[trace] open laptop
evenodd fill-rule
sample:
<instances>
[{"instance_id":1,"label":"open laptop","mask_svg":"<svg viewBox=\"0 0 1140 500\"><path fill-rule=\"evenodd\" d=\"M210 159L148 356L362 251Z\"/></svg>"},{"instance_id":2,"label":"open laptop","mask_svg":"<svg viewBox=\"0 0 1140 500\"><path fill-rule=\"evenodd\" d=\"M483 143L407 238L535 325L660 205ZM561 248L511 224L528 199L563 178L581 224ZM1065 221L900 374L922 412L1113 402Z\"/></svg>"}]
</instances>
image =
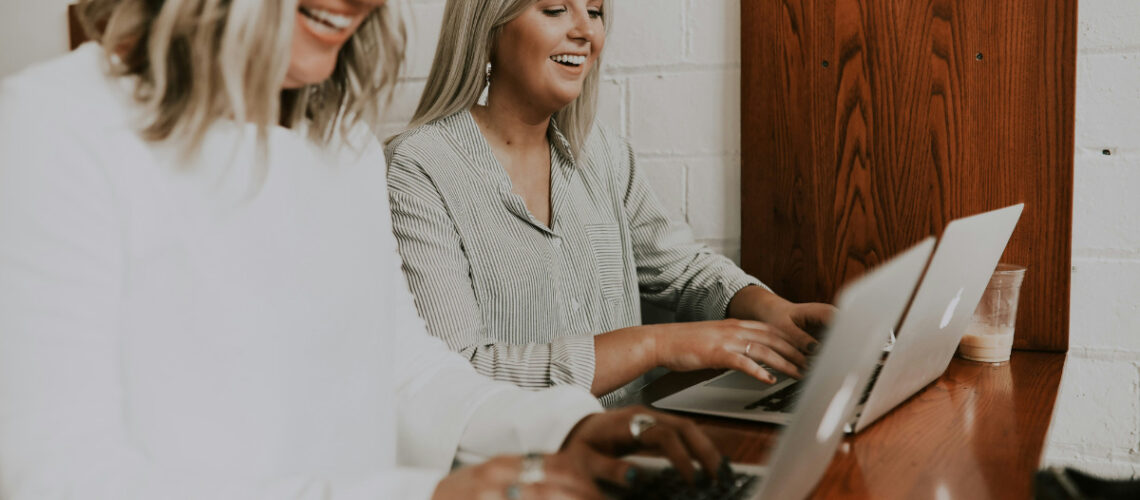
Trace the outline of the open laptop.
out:
<instances>
[{"instance_id":1,"label":"open laptop","mask_svg":"<svg viewBox=\"0 0 1140 500\"><path fill-rule=\"evenodd\" d=\"M781 433L776 449L767 466L733 464L741 490L730 498L755 499L761 498L790 499L807 497L826 470L842 436L845 417L851 413L859 398L859 392L869 379L880 355L880 334L896 324L934 246L934 238L929 238L911 249L885 263L844 288L837 297L838 310L831 324L816 366L803 382L804 392L793 422ZM660 458L627 457L637 464L650 470L667 466L668 462ZM653 498L670 498L686 492L667 488L662 495L643 494Z\"/></svg>"},{"instance_id":2,"label":"open laptop","mask_svg":"<svg viewBox=\"0 0 1140 500\"><path fill-rule=\"evenodd\" d=\"M855 411L846 423L848 432L859 432L942 374L948 365L1022 212L1023 205L1020 204L956 220L948 224L903 320L896 340L890 343L883 361L877 365ZM653 403L658 408L777 423L788 423L804 383L778 373L776 384L763 383L743 373L731 371ZM878 344L893 338L892 329L883 329L875 340ZM905 290L908 295L914 286L913 282Z\"/></svg>"}]
</instances>

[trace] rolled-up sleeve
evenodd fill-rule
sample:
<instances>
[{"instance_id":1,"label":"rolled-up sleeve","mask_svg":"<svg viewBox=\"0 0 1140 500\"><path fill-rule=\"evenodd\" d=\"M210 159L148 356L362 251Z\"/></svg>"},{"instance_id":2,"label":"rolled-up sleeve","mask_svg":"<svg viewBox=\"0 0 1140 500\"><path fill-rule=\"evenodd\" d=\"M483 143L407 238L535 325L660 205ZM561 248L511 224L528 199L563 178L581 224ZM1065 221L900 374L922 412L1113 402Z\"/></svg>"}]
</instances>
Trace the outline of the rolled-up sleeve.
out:
<instances>
[{"instance_id":1,"label":"rolled-up sleeve","mask_svg":"<svg viewBox=\"0 0 1140 500\"><path fill-rule=\"evenodd\" d=\"M388 172L389 196L394 234L397 238L404 271L413 294L416 308L427 324L428 331L468 359L479 373L526 388L541 388L557 385L570 384L589 389L593 381L595 366L594 341L592 336L557 336L549 343L508 344L493 339L487 332L471 277L471 264L464 251L462 239L442 197L429 175L415 159L395 151L390 153ZM509 268L498 272L511 272Z\"/></svg>"},{"instance_id":2,"label":"rolled-up sleeve","mask_svg":"<svg viewBox=\"0 0 1140 500\"><path fill-rule=\"evenodd\" d=\"M749 285L766 286L756 278L744 272L729 259L713 251L705 245L695 241L688 226L670 219L653 193L628 144L622 142L618 153L623 159L622 180L625 186L624 207L629 224L639 286L642 298L658 306L675 311L679 321L691 321L724 319L729 302L738 291Z\"/></svg>"}]
</instances>

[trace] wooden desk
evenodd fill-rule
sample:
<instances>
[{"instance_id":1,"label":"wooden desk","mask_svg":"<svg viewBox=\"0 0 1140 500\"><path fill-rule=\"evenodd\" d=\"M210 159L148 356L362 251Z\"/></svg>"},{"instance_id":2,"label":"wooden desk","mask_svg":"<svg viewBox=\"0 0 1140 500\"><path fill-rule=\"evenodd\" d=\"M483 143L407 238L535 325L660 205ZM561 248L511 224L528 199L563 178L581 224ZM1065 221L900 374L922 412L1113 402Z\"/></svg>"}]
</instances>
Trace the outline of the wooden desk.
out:
<instances>
[{"instance_id":1,"label":"wooden desk","mask_svg":"<svg viewBox=\"0 0 1140 500\"><path fill-rule=\"evenodd\" d=\"M1033 473L1038 467L1065 360L1064 353L1015 351L1010 362L999 366L976 363L955 358L944 375L857 436L845 438L814 494L813 498L1017 499L1031 497ZM727 455L737 462L765 463L775 442L780 426L711 417L694 417ZM673 373L661 377L642 392L642 401L651 402L718 373L713 371Z\"/></svg>"}]
</instances>

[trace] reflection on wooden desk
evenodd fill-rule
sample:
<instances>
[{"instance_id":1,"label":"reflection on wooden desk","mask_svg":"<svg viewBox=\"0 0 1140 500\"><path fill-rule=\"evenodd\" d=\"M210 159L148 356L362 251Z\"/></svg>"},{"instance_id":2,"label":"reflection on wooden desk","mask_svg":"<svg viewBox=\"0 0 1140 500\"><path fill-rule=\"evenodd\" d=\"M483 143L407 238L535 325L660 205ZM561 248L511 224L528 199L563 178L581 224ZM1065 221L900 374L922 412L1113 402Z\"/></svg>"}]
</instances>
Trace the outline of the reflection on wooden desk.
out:
<instances>
[{"instance_id":1,"label":"reflection on wooden desk","mask_svg":"<svg viewBox=\"0 0 1140 500\"><path fill-rule=\"evenodd\" d=\"M1015 351L1009 363L998 365L976 363L955 358L944 375L860 434L846 438L814 494L814 498L1030 498L1033 472L1038 467L1063 368L1065 354ZM780 426L693 415L726 455L741 463L765 463L779 434ZM672 373L657 380L643 391L642 400L648 403L720 373L712 370L688 373Z\"/></svg>"}]
</instances>

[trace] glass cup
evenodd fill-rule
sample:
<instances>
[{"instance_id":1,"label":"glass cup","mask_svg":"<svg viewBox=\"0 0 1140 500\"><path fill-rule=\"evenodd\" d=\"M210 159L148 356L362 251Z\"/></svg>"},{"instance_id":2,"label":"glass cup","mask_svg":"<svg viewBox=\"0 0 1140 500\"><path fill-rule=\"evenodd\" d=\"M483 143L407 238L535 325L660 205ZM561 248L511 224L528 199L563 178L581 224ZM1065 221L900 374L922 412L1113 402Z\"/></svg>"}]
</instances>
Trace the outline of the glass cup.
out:
<instances>
[{"instance_id":1,"label":"glass cup","mask_svg":"<svg viewBox=\"0 0 1140 500\"><path fill-rule=\"evenodd\" d=\"M997 266L979 303L959 345L958 352L961 357L975 361L999 363L1009 360L1013 341L1020 287L1027 267L1001 263Z\"/></svg>"}]
</instances>

